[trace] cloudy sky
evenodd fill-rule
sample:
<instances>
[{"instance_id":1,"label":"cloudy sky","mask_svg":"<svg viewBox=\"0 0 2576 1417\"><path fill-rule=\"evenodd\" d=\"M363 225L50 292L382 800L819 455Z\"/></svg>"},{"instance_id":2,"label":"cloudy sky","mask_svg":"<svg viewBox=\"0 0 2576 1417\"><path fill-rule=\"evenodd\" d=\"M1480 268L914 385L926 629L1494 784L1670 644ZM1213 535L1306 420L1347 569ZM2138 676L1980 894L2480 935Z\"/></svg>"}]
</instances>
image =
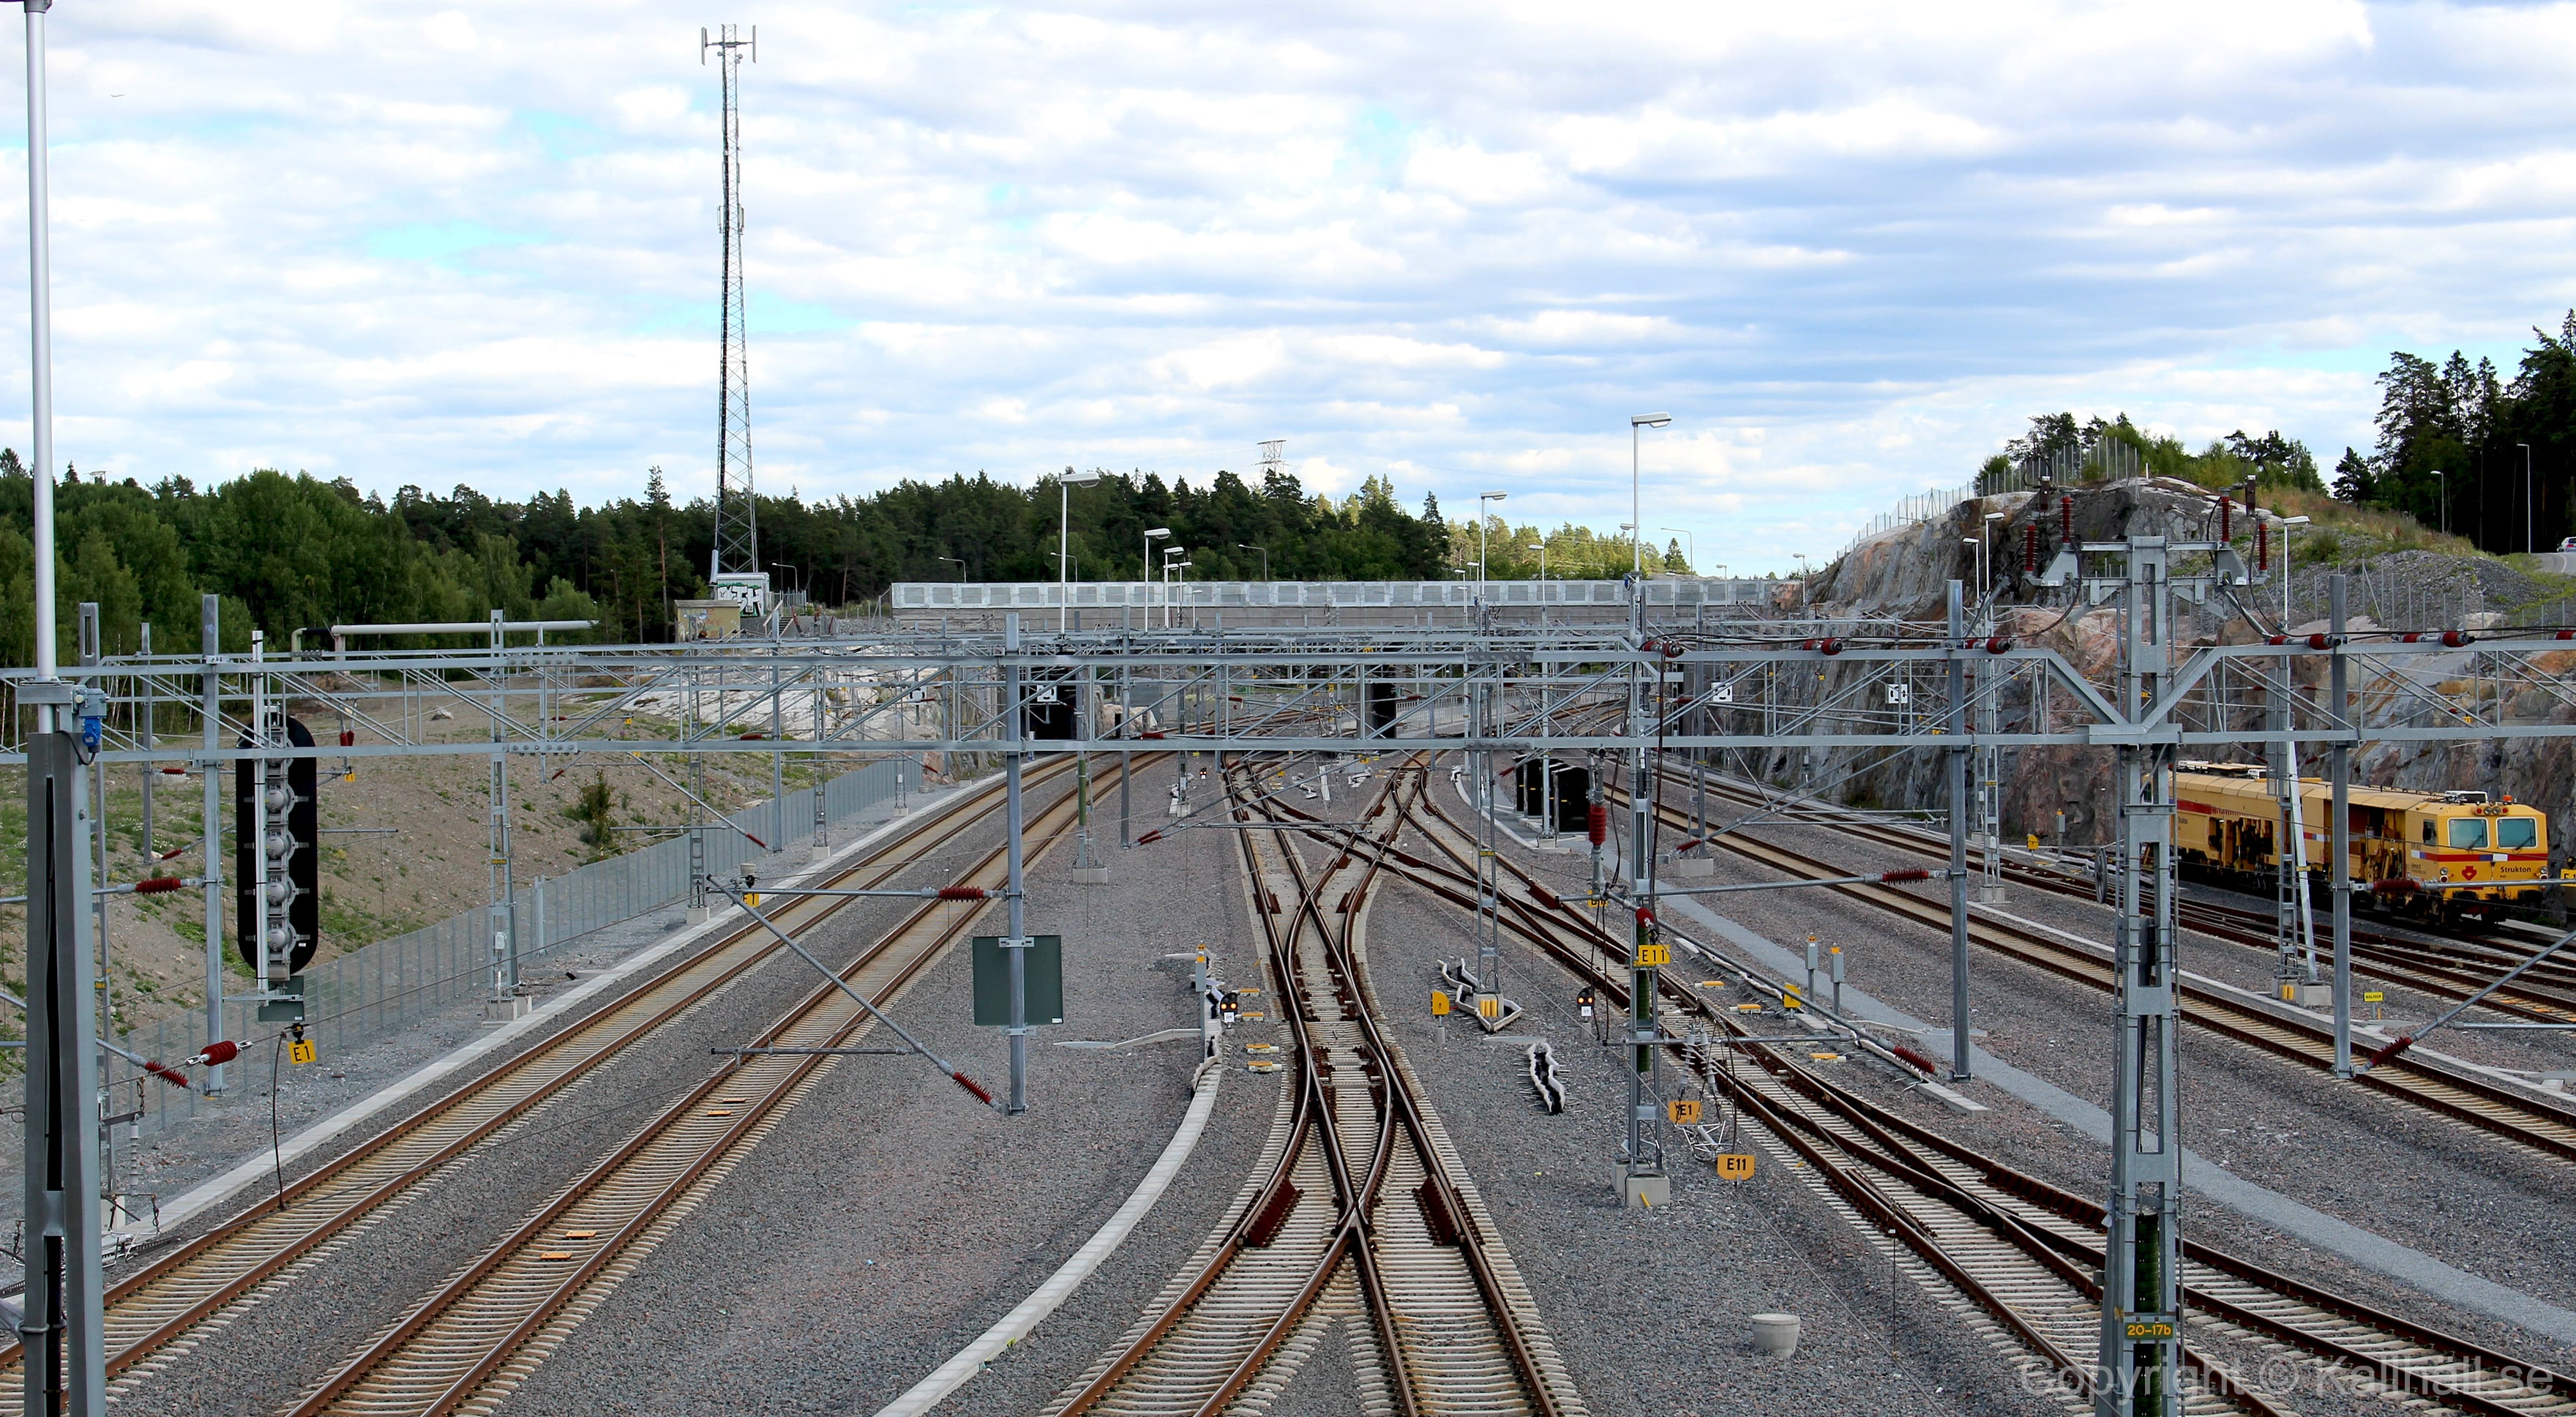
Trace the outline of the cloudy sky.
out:
<instances>
[{"instance_id":1,"label":"cloudy sky","mask_svg":"<svg viewBox=\"0 0 2576 1417\"><path fill-rule=\"evenodd\" d=\"M1760 571L1829 551L1898 495L1960 481L2033 411L2126 412L2190 439L2277 426L2332 458L2369 437L2373 375L2391 348L2513 355L2576 300L2576 6L2365 6L2322 0L2126 5L1315 3L1256 7L1113 0L1081 8L786 3L735 12L611 0L449 10L414 3L61 0L50 20L59 446L84 469L218 481L259 465L508 496L561 486L585 501L635 494L650 463L688 492L713 486L718 76L698 55L700 25L760 26L743 99L756 460L762 487L834 494L979 468L1018 481L1071 463L1203 478L1278 437L1311 490L1345 491L1373 472L1456 513L1500 488L1517 520L1625 521L1629 414L1674 413L1642 448L1649 527L1690 529L1701 561ZM7 301L0 386L25 388L23 300ZM5 269L23 269L23 176L9 178Z\"/></svg>"}]
</instances>

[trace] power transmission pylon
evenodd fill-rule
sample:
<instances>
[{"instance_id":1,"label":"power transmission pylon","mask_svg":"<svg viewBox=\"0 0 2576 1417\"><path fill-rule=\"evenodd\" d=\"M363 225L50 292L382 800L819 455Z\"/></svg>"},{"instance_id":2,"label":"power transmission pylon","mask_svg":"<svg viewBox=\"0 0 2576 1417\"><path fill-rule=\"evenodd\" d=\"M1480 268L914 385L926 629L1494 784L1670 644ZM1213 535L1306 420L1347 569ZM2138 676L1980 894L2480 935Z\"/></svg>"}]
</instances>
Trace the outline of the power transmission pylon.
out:
<instances>
[{"instance_id":1,"label":"power transmission pylon","mask_svg":"<svg viewBox=\"0 0 2576 1417\"><path fill-rule=\"evenodd\" d=\"M757 28L752 26L749 38L738 38L735 25L722 25L714 36L701 29L701 65L710 49L717 52L722 94L722 278L718 472L710 578L729 572L756 573L761 569L758 551L748 395L745 290L742 257L744 222L740 201L739 64L746 54L756 63Z\"/></svg>"}]
</instances>

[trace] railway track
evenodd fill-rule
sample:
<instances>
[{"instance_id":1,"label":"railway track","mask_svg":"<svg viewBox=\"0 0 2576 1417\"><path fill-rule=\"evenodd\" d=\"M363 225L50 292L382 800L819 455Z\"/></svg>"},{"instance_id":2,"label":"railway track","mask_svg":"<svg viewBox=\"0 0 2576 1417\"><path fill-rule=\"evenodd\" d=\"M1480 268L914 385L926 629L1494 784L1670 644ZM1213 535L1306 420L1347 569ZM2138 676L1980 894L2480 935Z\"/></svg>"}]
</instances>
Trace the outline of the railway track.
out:
<instances>
[{"instance_id":1,"label":"railway track","mask_svg":"<svg viewBox=\"0 0 2576 1417\"><path fill-rule=\"evenodd\" d=\"M287 1410L299 1417L330 1413L428 1417L497 1402L537 1367L820 1080L837 1059L808 1052L749 1055L723 1065L633 1133L628 1140L342 1364ZM981 912L927 899L836 974L840 981L881 1007L968 932ZM836 984L825 980L751 1041L754 1048L844 1048L873 1031L874 1020ZM1074 834L1077 804L1068 792L1043 807L1028 824L1032 862ZM997 845L956 876L955 885L998 894L1007 883L1006 845Z\"/></svg>"},{"instance_id":2,"label":"railway track","mask_svg":"<svg viewBox=\"0 0 2576 1417\"><path fill-rule=\"evenodd\" d=\"M1421 792L1419 773L1385 774L1362 820L1368 835L1346 834L1329 866L1312 871L1293 842L1263 831L1237 832L1292 1046L1290 1078L1264 1154L1224 1223L1115 1350L1048 1409L1050 1415L1212 1413L1266 1409L1321 1340L1324 1326L1346 1317L1359 1322L1349 1347L1364 1408L1394 1414L1579 1414L1584 1410L1492 1225L1401 1053L1380 1032L1363 960L1365 897L1378 872L1368 846L1402 822L1403 796ZM1227 777L1236 821L1289 819L1235 770Z\"/></svg>"},{"instance_id":3,"label":"railway track","mask_svg":"<svg viewBox=\"0 0 2576 1417\"><path fill-rule=\"evenodd\" d=\"M2564 1160L2576 1160L2576 1110L2551 1104L2475 1072L2409 1053L2354 1076L2354 1083ZM2219 1036L2330 1075L2334 1058L2331 1025L2287 1008L2270 1008L2211 980L2185 973L2177 981L2185 1021ZM2111 988L2108 949L1985 913L1971 913L1969 940L1989 951L2106 993ZM1819 887L1946 934L1951 926L1948 901L1931 900L1889 885L1863 883ZM1713 843L1744 859L1796 878L1823 880L1860 874L1773 843L1728 831ZM1658 820L1668 829L1689 825L1678 807L1658 806Z\"/></svg>"},{"instance_id":4,"label":"railway track","mask_svg":"<svg viewBox=\"0 0 2576 1417\"><path fill-rule=\"evenodd\" d=\"M194 1348L201 1331L309 1262L318 1262L382 1214L387 1206L442 1178L470 1151L559 1097L656 1029L773 958L782 947L754 925L734 932L288 1185L281 1194L158 1256L117 1282L105 1297L106 1370L121 1395L148 1380L159 1365ZM884 887L948 840L1000 813L997 785L954 803L936 834L895 837L833 875L827 887ZM21 1345L0 1348L0 1417L21 1411ZM846 904L829 898L801 900L773 916L789 929L810 928ZM1043 782L1067 770L1051 764L1039 770Z\"/></svg>"},{"instance_id":5,"label":"railway track","mask_svg":"<svg viewBox=\"0 0 2576 1417\"><path fill-rule=\"evenodd\" d=\"M2072 1407L2087 1393L2098 1340L2103 1207L1835 1085L1793 1053L1762 1042L1736 1015L1660 969L1656 975L1667 1046L1693 1085L1728 1109L1702 1139L1716 1149L1756 1144L1800 1163L1855 1225L1904 1247L1918 1280L1992 1316ZM2348 1395L2448 1406L2489 1417L2529 1417L2576 1412L2576 1400L2551 1389L2543 1367L2211 1247L2186 1241L2188 1412L2282 1417L2287 1393L2324 1397L2339 1382ZM1627 1002L1626 945L1504 856L1524 898L1500 897L1504 925L1622 1010ZM1428 860L1388 845L1389 869L1468 909L1476 902L1473 836L1435 802L1412 821L1441 860ZM1723 971L1751 982L1756 971L1693 939L1691 945ZM1683 1019L1697 1024L1698 1039L1671 1036ZM2298 1355L2291 1370L2280 1370L2282 1352ZM1750 1069L1717 1061L1736 1056L1751 1061Z\"/></svg>"},{"instance_id":6,"label":"railway track","mask_svg":"<svg viewBox=\"0 0 2576 1417\"><path fill-rule=\"evenodd\" d=\"M2352 937L2355 962L2386 982L2402 984L2436 998L2463 999L2535 952L2494 940L2440 935L2391 933L2356 926ZM2487 999L2485 1006L2535 1022L2576 1022L2576 963L2553 959ZM2210 900L2186 898L2178 902L2179 921L2186 929L2268 953L2275 951L2275 923L2271 913ZM1948 842L1916 829L1836 811L1830 803L1812 803L1810 812L1779 820L1839 832L1916 856L1946 861ZM2000 871L2009 883L2064 896L2090 898L2092 883L2005 853ZM1708 794L1738 807L1762 808L1777 803L1741 781L1711 775ZM1685 770L1667 766L1664 781L1671 787L1687 785ZM1968 853L1972 867L1983 865L1983 847L1971 843Z\"/></svg>"}]
</instances>

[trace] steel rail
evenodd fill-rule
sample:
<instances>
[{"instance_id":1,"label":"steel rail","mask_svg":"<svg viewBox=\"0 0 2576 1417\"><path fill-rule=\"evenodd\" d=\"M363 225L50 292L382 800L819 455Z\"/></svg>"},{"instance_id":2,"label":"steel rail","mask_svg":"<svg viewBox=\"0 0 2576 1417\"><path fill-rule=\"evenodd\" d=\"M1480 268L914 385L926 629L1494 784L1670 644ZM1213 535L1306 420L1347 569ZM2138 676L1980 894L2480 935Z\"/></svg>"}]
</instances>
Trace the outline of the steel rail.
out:
<instances>
[{"instance_id":1,"label":"steel rail","mask_svg":"<svg viewBox=\"0 0 2576 1417\"><path fill-rule=\"evenodd\" d=\"M771 959L781 948L748 924L669 966L633 989L285 1186L283 1191L180 1245L117 1283L106 1296L110 1377L124 1373L395 1198L436 1175L490 1137L572 1087L664 1023ZM998 782L949 804L935 834L899 834L834 874L833 881L887 881L1000 810ZM0 1413L14 1412L21 1395L6 1375L15 1371L23 1349L14 1341L0 1350ZM837 911L839 902L800 914L799 927L809 927ZM1065 770L1052 764L1039 770L1051 777Z\"/></svg>"},{"instance_id":2,"label":"steel rail","mask_svg":"<svg viewBox=\"0 0 2576 1417\"><path fill-rule=\"evenodd\" d=\"M2563 1112L2468 1072L2443 1067L2414 1056L2403 1055L2350 1081L2564 1160L2576 1160L2576 1112ZM2187 1022L2225 1038L2323 1072L2332 1072L2332 1037L2329 1023L2257 1010L2209 983L2184 977L2176 981ZM2097 990L2110 989L2108 961L2038 930L1972 913L1968 937L1989 950ZM1949 906L1886 886L1859 884L1819 887L1946 933L1950 927ZM1735 855L1795 876L1826 877L1849 875L1848 871L1791 849L1729 833L1717 841ZM1680 815L1669 808L1660 816L1668 821Z\"/></svg>"},{"instance_id":3,"label":"steel rail","mask_svg":"<svg viewBox=\"0 0 2576 1417\"><path fill-rule=\"evenodd\" d=\"M335 1411L443 1414L472 1398L498 1369L578 1297L585 1297L701 1179L733 1162L796 1098L805 1083L834 1061L829 1055L803 1053L740 1058L721 1067L630 1135L624 1143L320 1382L290 1410L301 1417ZM818 1046L841 1046L871 1022L865 1011L848 1006L839 986L884 962L887 976L870 984L879 998L890 998L972 926L980 911L943 912L944 901L923 903L762 1031L755 1044L772 1047L808 1025L823 1030ZM1069 792L1045 807L1031 825L1042 853L1069 836L1077 814ZM610 1212L614 1219L557 1239L563 1250L547 1250L541 1238L583 1207ZM1000 880L1008 843L996 845L956 876L972 884ZM718 1096L734 1089L759 1095L736 1100ZM555 1276L541 1277L561 1259L572 1263Z\"/></svg>"},{"instance_id":4,"label":"steel rail","mask_svg":"<svg viewBox=\"0 0 2576 1417\"><path fill-rule=\"evenodd\" d=\"M2406 1392L2431 1384L2487 1417L2530 1417L2534 1412L2568 1410L2567 1400L2500 1376L2496 1381L2521 1396L2465 1391L2437 1369L2529 1374L2540 1369L2526 1361L2195 1242L2186 1242L2186 1260L2207 1271L2186 1288L2201 1307L2336 1364L2356 1364ZM2054 1258L2032 1257L2092 1302L2099 1302L2098 1281L2067 1262L2101 1262L2099 1244L2056 1233L1967 1192L1891 1134L1900 1133L1954 1165L1973 1169L1999 1192L2032 1202L2087 1238L2098 1233L2103 1208L1834 1085L1745 1032L1731 1016L1712 1009L1699 995L1657 970L1658 993L1744 1042L1784 1084L1833 1106L1885 1150L1860 1153L1888 1173L1922 1185L1967 1216L2018 1244L2057 1252ZM1588 946L1617 944L1592 923L1568 912L1523 912L1515 931L1623 1007L1627 991L1621 972L1600 967ZM2261 1416L2278 1410L2215 1362L2188 1352L2185 1360L2209 1376L2215 1389ZM1890 1223L1932 1265L1951 1275L1959 1260L1925 1252L1939 1241L1928 1226ZM1889 1198L1865 1176L1838 1188L1862 1210L1875 1210ZM1443 874L1451 887L1470 884L1458 846L1426 832L1459 866ZM1800 1147L1795 1126L1773 1130L1827 1175L1834 1169L1831 1160ZM2253 1299L2222 1292L2222 1278L2231 1278L2260 1291ZM2334 1319L2372 1331L2360 1339L2330 1331ZM2027 1323L1998 1309L1998 1317L2027 1338ZM2061 1362L2064 1349L2033 1345L2042 1356ZM2389 1353L2391 1340L2419 1350L2414 1355ZM1831 1145L1848 1152L1857 1150L1848 1138L1834 1137ZM2305 1316L2276 1312L2286 1305L2315 1311ZM1450 888L1447 897L1462 906L1473 903Z\"/></svg>"}]
</instances>

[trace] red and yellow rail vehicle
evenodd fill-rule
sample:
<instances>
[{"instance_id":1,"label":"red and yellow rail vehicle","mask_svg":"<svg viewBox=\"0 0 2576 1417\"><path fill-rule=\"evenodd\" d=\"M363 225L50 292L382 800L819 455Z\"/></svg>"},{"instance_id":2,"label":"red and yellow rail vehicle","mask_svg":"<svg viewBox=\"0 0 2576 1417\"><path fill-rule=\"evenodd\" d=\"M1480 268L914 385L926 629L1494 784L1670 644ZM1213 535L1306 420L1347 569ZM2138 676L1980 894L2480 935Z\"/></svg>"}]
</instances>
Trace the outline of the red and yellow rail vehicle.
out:
<instances>
[{"instance_id":1,"label":"red and yellow rail vehicle","mask_svg":"<svg viewBox=\"0 0 2576 1417\"><path fill-rule=\"evenodd\" d=\"M2551 887L2546 815L2509 797L2497 803L2478 791L2421 792L2353 786L2350 790L2349 877L2368 889L2355 903L2391 913L2441 919L2486 918L2511 903L2536 904ZM2259 765L2183 763L2175 774L2177 850L2182 866L2236 885L2267 891L2276 877L2285 825L2277 782ZM2328 887L2332 795L2325 781L2303 777L2299 784L2305 872L2313 888Z\"/></svg>"}]
</instances>

